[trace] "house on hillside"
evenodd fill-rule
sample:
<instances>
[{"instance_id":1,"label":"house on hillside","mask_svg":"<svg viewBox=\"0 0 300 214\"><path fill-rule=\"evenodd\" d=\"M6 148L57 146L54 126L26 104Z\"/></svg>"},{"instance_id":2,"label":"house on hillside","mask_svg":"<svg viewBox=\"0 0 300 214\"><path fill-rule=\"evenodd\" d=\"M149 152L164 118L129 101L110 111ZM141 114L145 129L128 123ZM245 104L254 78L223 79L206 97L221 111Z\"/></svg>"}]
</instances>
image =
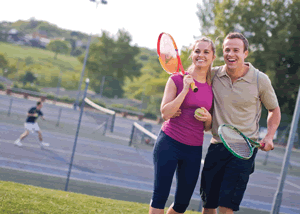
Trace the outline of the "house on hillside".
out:
<instances>
[{"instance_id":1,"label":"house on hillside","mask_svg":"<svg viewBox=\"0 0 300 214\"><path fill-rule=\"evenodd\" d=\"M40 38L40 44L43 48L47 48L46 47L50 42L51 40L47 38Z\"/></svg>"},{"instance_id":2,"label":"house on hillside","mask_svg":"<svg viewBox=\"0 0 300 214\"><path fill-rule=\"evenodd\" d=\"M48 38L47 33L47 32L42 30L38 30L37 32L32 33L32 38L38 39L42 38L46 38L47 39Z\"/></svg>"},{"instance_id":3,"label":"house on hillside","mask_svg":"<svg viewBox=\"0 0 300 214\"><path fill-rule=\"evenodd\" d=\"M15 29L11 29L8 31L8 35L7 40L9 42L13 42L13 43L18 41L20 40L19 37L19 31Z\"/></svg>"}]
</instances>

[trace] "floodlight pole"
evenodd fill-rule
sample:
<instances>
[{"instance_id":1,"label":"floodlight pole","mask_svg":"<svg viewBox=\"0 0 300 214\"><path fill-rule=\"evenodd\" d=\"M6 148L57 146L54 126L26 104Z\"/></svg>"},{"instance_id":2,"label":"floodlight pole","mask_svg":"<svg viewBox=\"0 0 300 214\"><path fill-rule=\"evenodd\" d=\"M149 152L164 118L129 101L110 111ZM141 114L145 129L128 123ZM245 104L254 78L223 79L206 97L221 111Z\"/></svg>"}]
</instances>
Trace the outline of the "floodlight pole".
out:
<instances>
[{"instance_id":1,"label":"floodlight pole","mask_svg":"<svg viewBox=\"0 0 300 214\"><path fill-rule=\"evenodd\" d=\"M73 163L74 156L76 148L78 136L80 127L81 121L82 116L85 103L84 99L85 99L86 96L89 83L89 79L87 77L86 82L86 86L84 92L83 98L82 100L80 113L79 118L77 129L75 137L74 145L73 146L73 150L69 166L69 170L68 172L67 179L65 187L65 191L69 190L68 189L69 180Z\"/></svg>"},{"instance_id":2,"label":"floodlight pole","mask_svg":"<svg viewBox=\"0 0 300 214\"><path fill-rule=\"evenodd\" d=\"M91 33L88 39L87 47L86 48L86 52L85 56L82 70L79 84L78 89L77 97L75 102L74 105L74 110L76 110L78 105L79 100L81 92L81 88L82 80L83 78L86 65L86 63L88 56L89 50L92 34L93 33ZM96 8L97 10L98 4L101 2L94 0L90 0L91 2L95 2L96 4ZM107 4L107 1L103 0L101 0L102 5L103 4Z\"/></svg>"},{"instance_id":3,"label":"floodlight pole","mask_svg":"<svg viewBox=\"0 0 300 214\"><path fill-rule=\"evenodd\" d=\"M81 86L84 73L87 59L88 58L89 48L91 40L92 35L91 33L88 39L87 47L86 48L86 52L85 56L82 70L81 74L80 81L78 89L77 97L74 105L74 110L76 110L78 105L79 100L81 91Z\"/></svg>"},{"instance_id":4,"label":"floodlight pole","mask_svg":"<svg viewBox=\"0 0 300 214\"><path fill-rule=\"evenodd\" d=\"M277 190L274 196L272 207L271 214L279 214L282 199L283 191L284 184L288 169L290 156L294 141L295 134L298 126L300 111L300 87L299 87L297 100L296 103L292 121L288 139L287 148L285 152L284 161L282 167L280 178Z\"/></svg>"}]
</instances>

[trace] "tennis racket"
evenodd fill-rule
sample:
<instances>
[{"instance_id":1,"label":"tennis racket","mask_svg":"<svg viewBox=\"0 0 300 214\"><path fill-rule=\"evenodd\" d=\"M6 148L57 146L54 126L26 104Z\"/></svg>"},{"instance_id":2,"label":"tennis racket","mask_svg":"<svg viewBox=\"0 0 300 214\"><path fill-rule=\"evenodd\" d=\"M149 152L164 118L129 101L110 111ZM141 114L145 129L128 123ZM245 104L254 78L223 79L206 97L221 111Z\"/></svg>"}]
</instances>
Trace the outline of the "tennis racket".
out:
<instances>
[{"instance_id":1,"label":"tennis racket","mask_svg":"<svg viewBox=\"0 0 300 214\"><path fill-rule=\"evenodd\" d=\"M240 131L235 127L231 125L227 124L221 124L218 129L218 133L223 143L228 150L235 156L241 159L247 160L251 158L253 154L254 149L257 148L264 148L265 144L256 142L247 137Z\"/></svg>"},{"instance_id":2,"label":"tennis racket","mask_svg":"<svg viewBox=\"0 0 300 214\"><path fill-rule=\"evenodd\" d=\"M180 68L182 76L186 75L179 55L177 46L173 38L170 34L165 33L161 33L159 36L157 44L157 51L159 58L160 63L163 68L167 73L171 74L180 73L179 70ZM198 88L196 87L194 81L191 85L191 88L194 92L198 92Z\"/></svg>"}]
</instances>

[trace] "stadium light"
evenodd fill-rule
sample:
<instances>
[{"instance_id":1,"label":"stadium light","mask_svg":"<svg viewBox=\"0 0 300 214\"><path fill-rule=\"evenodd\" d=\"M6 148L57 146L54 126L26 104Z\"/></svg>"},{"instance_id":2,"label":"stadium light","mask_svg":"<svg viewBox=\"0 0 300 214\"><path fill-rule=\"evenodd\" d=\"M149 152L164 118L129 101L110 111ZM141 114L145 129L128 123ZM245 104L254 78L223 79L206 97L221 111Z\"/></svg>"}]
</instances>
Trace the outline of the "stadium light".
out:
<instances>
[{"instance_id":1,"label":"stadium light","mask_svg":"<svg viewBox=\"0 0 300 214\"><path fill-rule=\"evenodd\" d=\"M77 107L79 103L80 93L81 95L81 89L82 81L85 69L86 63L88 56L89 50L92 34L93 33L91 33L88 39L87 47L86 48L86 52L85 56L82 70L81 74L80 81L78 89L77 97L75 102L74 105L74 110L77 110ZM105 0L98 1L94 0L90 0L91 2L95 2L96 4L96 10L97 8L99 3L106 4L107 4L107 1Z\"/></svg>"}]
</instances>

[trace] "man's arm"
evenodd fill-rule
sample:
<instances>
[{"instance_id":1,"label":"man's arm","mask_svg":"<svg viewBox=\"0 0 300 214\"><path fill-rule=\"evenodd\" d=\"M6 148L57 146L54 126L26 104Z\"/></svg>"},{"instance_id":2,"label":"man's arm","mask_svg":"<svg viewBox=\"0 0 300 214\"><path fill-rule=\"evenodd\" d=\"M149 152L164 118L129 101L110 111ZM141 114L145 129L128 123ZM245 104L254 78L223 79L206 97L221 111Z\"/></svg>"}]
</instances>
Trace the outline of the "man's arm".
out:
<instances>
[{"instance_id":1,"label":"man's arm","mask_svg":"<svg viewBox=\"0 0 300 214\"><path fill-rule=\"evenodd\" d=\"M268 112L267 125L267 133L265 137L263 138L261 142L265 143L265 147L261 150L266 151L268 151L274 149L273 138L280 123L281 117L280 107L279 106L272 110L269 110Z\"/></svg>"}]
</instances>

